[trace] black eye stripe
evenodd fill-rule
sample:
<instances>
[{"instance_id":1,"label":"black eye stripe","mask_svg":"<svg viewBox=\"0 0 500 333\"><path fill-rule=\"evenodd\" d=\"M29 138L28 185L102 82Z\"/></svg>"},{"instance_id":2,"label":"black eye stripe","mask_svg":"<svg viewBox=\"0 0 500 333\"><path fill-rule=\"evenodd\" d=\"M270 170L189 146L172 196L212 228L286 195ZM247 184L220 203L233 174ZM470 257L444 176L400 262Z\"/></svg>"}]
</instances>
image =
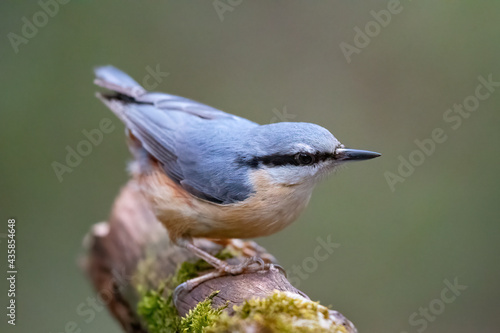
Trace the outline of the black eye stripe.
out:
<instances>
[{"instance_id":1,"label":"black eye stripe","mask_svg":"<svg viewBox=\"0 0 500 333\"><path fill-rule=\"evenodd\" d=\"M294 165L296 166L300 165L297 160L296 155L298 154L289 155L273 154L275 155L259 156L255 156L249 159L240 159L239 162L247 165L253 168L257 168L259 165L274 166ZM318 152L314 154L310 154L313 158L313 162L307 165L313 165L325 160L329 159L333 159L335 155L332 153L322 153Z\"/></svg>"}]
</instances>

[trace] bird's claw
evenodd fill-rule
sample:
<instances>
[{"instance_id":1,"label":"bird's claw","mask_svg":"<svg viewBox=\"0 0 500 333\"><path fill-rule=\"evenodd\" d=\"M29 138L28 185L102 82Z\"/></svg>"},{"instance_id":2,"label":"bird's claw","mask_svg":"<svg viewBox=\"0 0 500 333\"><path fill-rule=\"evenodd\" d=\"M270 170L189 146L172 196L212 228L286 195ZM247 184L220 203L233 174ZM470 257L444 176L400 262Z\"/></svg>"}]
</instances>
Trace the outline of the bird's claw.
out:
<instances>
[{"instance_id":1,"label":"bird's claw","mask_svg":"<svg viewBox=\"0 0 500 333\"><path fill-rule=\"evenodd\" d=\"M236 275L240 274L244 272L255 272L268 269L271 267L271 264L266 264L262 258L256 256L252 256L252 257L245 259L245 261L239 264L235 265L226 264L221 268L224 272L232 275Z\"/></svg>"}]
</instances>

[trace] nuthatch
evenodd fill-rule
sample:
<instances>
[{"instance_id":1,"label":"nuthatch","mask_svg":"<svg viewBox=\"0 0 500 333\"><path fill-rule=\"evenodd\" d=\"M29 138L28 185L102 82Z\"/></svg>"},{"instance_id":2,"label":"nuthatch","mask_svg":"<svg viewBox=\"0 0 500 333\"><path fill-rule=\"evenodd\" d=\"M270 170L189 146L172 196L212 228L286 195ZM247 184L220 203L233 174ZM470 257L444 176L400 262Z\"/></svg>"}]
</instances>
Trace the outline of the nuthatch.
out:
<instances>
[{"instance_id":1,"label":"nuthatch","mask_svg":"<svg viewBox=\"0 0 500 333\"><path fill-rule=\"evenodd\" d=\"M295 220L308 204L314 187L321 179L346 161L358 161L379 157L379 153L361 150L347 149L325 128L309 123L287 122L262 125L185 98L157 92L148 92L129 76L112 66L96 68L96 84L114 92L97 95L125 124L131 150L135 158L131 171L143 194L151 205L159 221L165 226L172 241L186 247L222 272L236 274L241 272L260 259L255 258L237 266L231 266L193 245L192 238L201 237L220 239L249 238L269 235L281 230Z\"/></svg>"}]
</instances>

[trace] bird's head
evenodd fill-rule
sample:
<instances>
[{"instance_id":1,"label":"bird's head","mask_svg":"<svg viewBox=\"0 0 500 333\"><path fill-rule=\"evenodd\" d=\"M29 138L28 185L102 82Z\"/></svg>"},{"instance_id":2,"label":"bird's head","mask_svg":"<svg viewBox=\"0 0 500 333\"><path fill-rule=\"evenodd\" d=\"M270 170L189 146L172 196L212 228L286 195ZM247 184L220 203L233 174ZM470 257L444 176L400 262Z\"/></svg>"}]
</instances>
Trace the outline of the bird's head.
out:
<instances>
[{"instance_id":1,"label":"bird's head","mask_svg":"<svg viewBox=\"0 0 500 333\"><path fill-rule=\"evenodd\" d=\"M313 186L319 180L333 171L345 162L366 160L380 156L379 153L363 150L347 149L325 128L311 123L283 122L255 127L252 131L247 149L251 154L246 154L242 161L254 169L264 169L271 178L273 182L288 186L303 184Z\"/></svg>"}]
</instances>

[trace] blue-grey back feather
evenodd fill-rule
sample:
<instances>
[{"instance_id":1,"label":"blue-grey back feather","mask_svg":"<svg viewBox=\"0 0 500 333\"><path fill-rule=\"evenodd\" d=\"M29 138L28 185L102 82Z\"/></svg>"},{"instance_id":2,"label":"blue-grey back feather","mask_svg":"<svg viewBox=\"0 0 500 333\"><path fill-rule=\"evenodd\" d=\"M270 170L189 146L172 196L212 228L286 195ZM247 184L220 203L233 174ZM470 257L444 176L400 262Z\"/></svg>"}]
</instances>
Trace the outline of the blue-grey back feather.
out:
<instances>
[{"instance_id":1,"label":"blue-grey back feather","mask_svg":"<svg viewBox=\"0 0 500 333\"><path fill-rule=\"evenodd\" d=\"M191 193L201 198L225 204L246 199L253 190L247 179L248 175L230 160L237 157L238 151L231 152L236 141L242 141L246 136L244 132L259 125L248 120L218 110L200 103L184 98L161 93L146 93L133 96L126 93L131 91L136 92L142 89L135 81L114 67L108 66L96 69L97 84L134 98L129 100L104 96L110 100L109 106L126 125L152 156L162 163L165 173ZM123 86L119 86L123 81Z\"/></svg>"}]
</instances>

